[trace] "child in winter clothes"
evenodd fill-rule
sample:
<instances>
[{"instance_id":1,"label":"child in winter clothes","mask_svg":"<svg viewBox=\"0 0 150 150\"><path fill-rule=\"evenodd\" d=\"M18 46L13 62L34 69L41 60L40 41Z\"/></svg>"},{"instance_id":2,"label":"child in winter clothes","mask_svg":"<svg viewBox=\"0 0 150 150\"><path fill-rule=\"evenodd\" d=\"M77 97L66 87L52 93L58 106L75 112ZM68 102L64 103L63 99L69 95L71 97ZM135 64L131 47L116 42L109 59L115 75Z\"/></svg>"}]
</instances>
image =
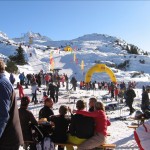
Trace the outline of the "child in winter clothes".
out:
<instances>
[{"instance_id":1,"label":"child in winter clothes","mask_svg":"<svg viewBox=\"0 0 150 150\"><path fill-rule=\"evenodd\" d=\"M24 93L22 85L19 83L18 84L19 94L20 100L23 96L24 98Z\"/></svg>"}]
</instances>

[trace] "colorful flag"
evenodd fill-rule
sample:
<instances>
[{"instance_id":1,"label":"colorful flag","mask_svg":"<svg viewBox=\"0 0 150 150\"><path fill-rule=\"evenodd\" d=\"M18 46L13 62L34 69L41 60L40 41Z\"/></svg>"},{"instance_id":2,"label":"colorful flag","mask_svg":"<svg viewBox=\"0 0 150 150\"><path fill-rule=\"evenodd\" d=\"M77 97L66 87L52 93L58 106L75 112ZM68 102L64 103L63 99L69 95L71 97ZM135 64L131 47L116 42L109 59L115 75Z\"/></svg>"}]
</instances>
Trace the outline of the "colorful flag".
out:
<instances>
[{"instance_id":1,"label":"colorful flag","mask_svg":"<svg viewBox=\"0 0 150 150\"><path fill-rule=\"evenodd\" d=\"M83 72L84 68L84 61L82 59L81 64L81 69Z\"/></svg>"},{"instance_id":2,"label":"colorful flag","mask_svg":"<svg viewBox=\"0 0 150 150\"><path fill-rule=\"evenodd\" d=\"M74 63L76 60L76 54L74 52Z\"/></svg>"},{"instance_id":3,"label":"colorful flag","mask_svg":"<svg viewBox=\"0 0 150 150\"><path fill-rule=\"evenodd\" d=\"M74 51L78 50L77 49L77 47L74 47Z\"/></svg>"},{"instance_id":4,"label":"colorful flag","mask_svg":"<svg viewBox=\"0 0 150 150\"><path fill-rule=\"evenodd\" d=\"M54 68L54 60L52 55L52 51L50 54L50 69L53 70Z\"/></svg>"}]
</instances>

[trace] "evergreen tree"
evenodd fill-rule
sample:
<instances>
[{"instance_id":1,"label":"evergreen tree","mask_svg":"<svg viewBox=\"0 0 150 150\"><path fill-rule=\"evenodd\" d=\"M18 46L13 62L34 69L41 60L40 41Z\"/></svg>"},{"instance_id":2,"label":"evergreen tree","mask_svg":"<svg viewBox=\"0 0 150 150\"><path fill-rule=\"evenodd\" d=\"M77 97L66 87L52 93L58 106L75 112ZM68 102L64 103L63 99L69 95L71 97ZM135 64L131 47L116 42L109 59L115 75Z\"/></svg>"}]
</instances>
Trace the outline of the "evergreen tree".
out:
<instances>
[{"instance_id":1,"label":"evergreen tree","mask_svg":"<svg viewBox=\"0 0 150 150\"><path fill-rule=\"evenodd\" d=\"M6 68L5 68L7 72L12 73L17 73L18 72L18 68L14 62L12 61L8 61L6 65Z\"/></svg>"},{"instance_id":2,"label":"evergreen tree","mask_svg":"<svg viewBox=\"0 0 150 150\"><path fill-rule=\"evenodd\" d=\"M138 47L137 47L133 45L132 44L129 52L129 53L134 54L138 54Z\"/></svg>"},{"instance_id":3,"label":"evergreen tree","mask_svg":"<svg viewBox=\"0 0 150 150\"><path fill-rule=\"evenodd\" d=\"M21 44L16 50L17 52L15 56L11 56L9 57L11 61L13 61L18 65L24 65L28 63L25 61L24 52L23 47L22 49Z\"/></svg>"},{"instance_id":4,"label":"evergreen tree","mask_svg":"<svg viewBox=\"0 0 150 150\"><path fill-rule=\"evenodd\" d=\"M23 65L26 64L26 63L24 55L24 51L22 47L20 45L17 50L16 48L17 54L16 53L17 61L16 63L19 65Z\"/></svg>"},{"instance_id":5,"label":"evergreen tree","mask_svg":"<svg viewBox=\"0 0 150 150\"><path fill-rule=\"evenodd\" d=\"M143 54L146 55L148 56L148 52L147 51Z\"/></svg>"}]
</instances>

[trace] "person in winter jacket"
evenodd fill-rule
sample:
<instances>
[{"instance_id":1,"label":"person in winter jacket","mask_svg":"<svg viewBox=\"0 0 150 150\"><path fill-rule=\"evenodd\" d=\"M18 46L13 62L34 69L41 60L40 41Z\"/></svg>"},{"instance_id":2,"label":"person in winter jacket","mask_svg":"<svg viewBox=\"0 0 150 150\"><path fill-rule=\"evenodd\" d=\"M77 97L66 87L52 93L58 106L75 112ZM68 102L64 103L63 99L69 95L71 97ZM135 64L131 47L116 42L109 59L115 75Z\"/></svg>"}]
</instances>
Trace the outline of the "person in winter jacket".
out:
<instances>
[{"instance_id":1,"label":"person in winter jacket","mask_svg":"<svg viewBox=\"0 0 150 150\"><path fill-rule=\"evenodd\" d=\"M72 85L72 88L69 90L71 90L73 87L74 91L76 91L77 83L77 81L75 77L72 77L71 81L70 81Z\"/></svg>"},{"instance_id":2,"label":"person in winter jacket","mask_svg":"<svg viewBox=\"0 0 150 150\"><path fill-rule=\"evenodd\" d=\"M50 95L51 99L52 97L55 104L56 102L55 98L56 86L52 83L50 83L48 87L48 90L47 95Z\"/></svg>"},{"instance_id":3,"label":"person in winter jacket","mask_svg":"<svg viewBox=\"0 0 150 150\"><path fill-rule=\"evenodd\" d=\"M65 105L61 105L59 109L59 115L55 115L50 117L51 122L54 124L54 128L51 138L52 136L52 140L57 143L64 143L66 142L68 138L67 139L68 128L70 121L70 119L66 117L67 111L67 107ZM64 150L64 146L63 149L60 145L58 148L58 150Z\"/></svg>"},{"instance_id":4,"label":"person in winter jacket","mask_svg":"<svg viewBox=\"0 0 150 150\"><path fill-rule=\"evenodd\" d=\"M87 140L89 138L93 136L94 134L94 125L95 127L94 119L90 117L80 114L76 114L71 116L71 122L69 127L69 131L68 142L71 143L76 144L80 144ZM84 110L85 106L84 101L82 100L78 100L76 104L76 107L78 111L80 111ZM72 147L67 147L68 150L72 149Z\"/></svg>"},{"instance_id":5,"label":"person in winter jacket","mask_svg":"<svg viewBox=\"0 0 150 150\"><path fill-rule=\"evenodd\" d=\"M116 102L118 97L119 91L117 87L116 86L114 92L115 98Z\"/></svg>"},{"instance_id":6,"label":"person in winter jacket","mask_svg":"<svg viewBox=\"0 0 150 150\"><path fill-rule=\"evenodd\" d=\"M104 144L106 142L107 130L107 126L111 126L109 125L111 124L107 117L105 113L105 109L103 103L101 102L96 102L94 108L95 111L93 112L88 112L79 110L75 111L77 113L75 114L80 114L90 117L94 118L95 124L95 129L94 136L91 137L81 144L79 145L78 150L84 150L82 149L90 150L97 147L101 144Z\"/></svg>"},{"instance_id":7,"label":"person in winter jacket","mask_svg":"<svg viewBox=\"0 0 150 150\"><path fill-rule=\"evenodd\" d=\"M54 115L54 113L52 109L53 105L53 101L52 98L46 98L44 102L44 107L40 109L42 110L39 111L39 120L42 118L46 118L49 122L50 120L50 116Z\"/></svg>"},{"instance_id":8,"label":"person in winter jacket","mask_svg":"<svg viewBox=\"0 0 150 150\"><path fill-rule=\"evenodd\" d=\"M147 121L138 127L134 132L134 136L135 140L137 143L140 150L149 150L150 148L150 120Z\"/></svg>"},{"instance_id":9,"label":"person in winter jacket","mask_svg":"<svg viewBox=\"0 0 150 150\"><path fill-rule=\"evenodd\" d=\"M46 83L46 87L48 88L48 85L51 79L51 76L47 73L44 78Z\"/></svg>"},{"instance_id":10,"label":"person in winter jacket","mask_svg":"<svg viewBox=\"0 0 150 150\"><path fill-rule=\"evenodd\" d=\"M41 92L38 87L36 81L35 81L31 83L31 87L32 95L32 103L33 101L35 105L38 101L37 98L37 89L40 93Z\"/></svg>"},{"instance_id":11,"label":"person in winter jacket","mask_svg":"<svg viewBox=\"0 0 150 150\"><path fill-rule=\"evenodd\" d=\"M20 83L22 86L24 84L24 80L25 76L24 77L24 72L19 75Z\"/></svg>"},{"instance_id":12,"label":"person in winter jacket","mask_svg":"<svg viewBox=\"0 0 150 150\"><path fill-rule=\"evenodd\" d=\"M32 141L32 134L30 128L30 124L38 125L36 124L38 124L35 118L32 113L32 112L27 109L28 107L29 102L30 104L30 98L27 96L23 97L21 99L21 104L19 110L19 116L22 130L23 136L24 141ZM36 150L35 144L33 143L25 143L24 146L25 150L29 149L28 148L29 146L31 150Z\"/></svg>"},{"instance_id":13,"label":"person in winter jacket","mask_svg":"<svg viewBox=\"0 0 150 150\"><path fill-rule=\"evenodd\" d=\"M132 105L135 97L136 97L136 94L132 87L133 86L129 86L129 87L125 94L126 96L126 103L130 110L130 114L128 115L131 115L135 110Z\"/></svg>"},{"instance_id":14,"label":"person in winter jacket","mask_svg":"<svg viewBox=\"0 0 150 150\"><path fill-rule=\"evenodd\" d=\"M150 91L150 86L147 86L146 89L142 94L142 101L141 108L144 113L146 110L150 110L149 105L149 101L150 103L149 99L149 95L148 94Z\"/></svg>"},{"instance_id":15,"label":"person in winter jacket","mask_svg":"<svg viewBox=\"0 0 150 150\"><path fill-rule=\"evenodd\" d=\"M0 61L0 150L19 150L19 146L22 145L23 145L23 138L20 123L18 111L17 104L17 102L15 98L15 92L10 82L6 77L4 73L5 69L5 65L3 61L1 59Z\"/></svg>"},{"instance_id":16,"label":"person in winter jacket","mask_svg":"<svg viewBox=\"0 0 150 150\"><path fill-rule=\"evenodd\" d=\"M18 82L18 86L17 84L19 90L19 94L20 100L23 96L24 98L24 93L22 85Z\"/></svg>"},{"instance_id":17,"label":"person in winter jacket","mask_svg":"<svg viewBox=\"0 0 150 150\"><path fill-rule=\"evenodd\" d=\"M14 84L15 80L14 76L11 72L9 79L12 85Z\"/></svg>"}]
</instances>

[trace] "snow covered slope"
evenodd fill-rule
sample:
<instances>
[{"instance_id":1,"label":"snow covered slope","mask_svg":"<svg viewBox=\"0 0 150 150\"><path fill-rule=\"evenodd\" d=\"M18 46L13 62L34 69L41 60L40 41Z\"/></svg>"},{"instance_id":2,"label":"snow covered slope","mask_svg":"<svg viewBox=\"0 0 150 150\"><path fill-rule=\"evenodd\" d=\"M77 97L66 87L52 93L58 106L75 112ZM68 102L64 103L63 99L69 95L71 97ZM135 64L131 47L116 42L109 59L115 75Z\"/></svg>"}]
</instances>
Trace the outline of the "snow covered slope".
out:
<instances>
[{"instance_id":1,"label":"snow covered slope","mask_svg":"<svg viewBox=\"0 0 150 150\"><path fill-rule=\"evenodd\" d=\"M85 35L81 37L72 40L64 41L53 41L49 38L41 35L38 33L29 32L25 34L20 38L9 39L5 33L0 32L0 53L2 54L0 57L6 57L14 54L16 49L19 45L21 43L25 53L25 57L28 63L27 65L23 66L18 66L21 73L24 69L33 73L38 73L42 68L46 72L48 72L50 67L49 63L50 53L53 53L53 56L55 64L55 68L61 68L60 73L67 73L69 77L74 76L79 80L84 80L84 76L88 69L96 63L104 63L113 70L118 80L124 80L125 75L129 80L135 80L141 78L141 82L144 77L144 81L149 81L150 77L150 70L149 66L150 62L150 57L146 55L143 55L145 51L138 49L139 55L134 54L130 54L126 51L130 49L131 45L122 40L115 37L110 36L102 34L97 34L97 33ZM109 76L105 73L100 74L102 75L96 74L92 75L92 80L98 80L96 79L105 80L109 80ZM73 52L65 52L63 48L69 45L73 48ZM81 71L81 61L84 61L84 71ZM119 69L118 66L125 63L127 62L125 66ZM76 61L74 61L74 55L76 55ZM30 57L30 53L32 53L32 57Z\"/></svg>"}]
</instances>

